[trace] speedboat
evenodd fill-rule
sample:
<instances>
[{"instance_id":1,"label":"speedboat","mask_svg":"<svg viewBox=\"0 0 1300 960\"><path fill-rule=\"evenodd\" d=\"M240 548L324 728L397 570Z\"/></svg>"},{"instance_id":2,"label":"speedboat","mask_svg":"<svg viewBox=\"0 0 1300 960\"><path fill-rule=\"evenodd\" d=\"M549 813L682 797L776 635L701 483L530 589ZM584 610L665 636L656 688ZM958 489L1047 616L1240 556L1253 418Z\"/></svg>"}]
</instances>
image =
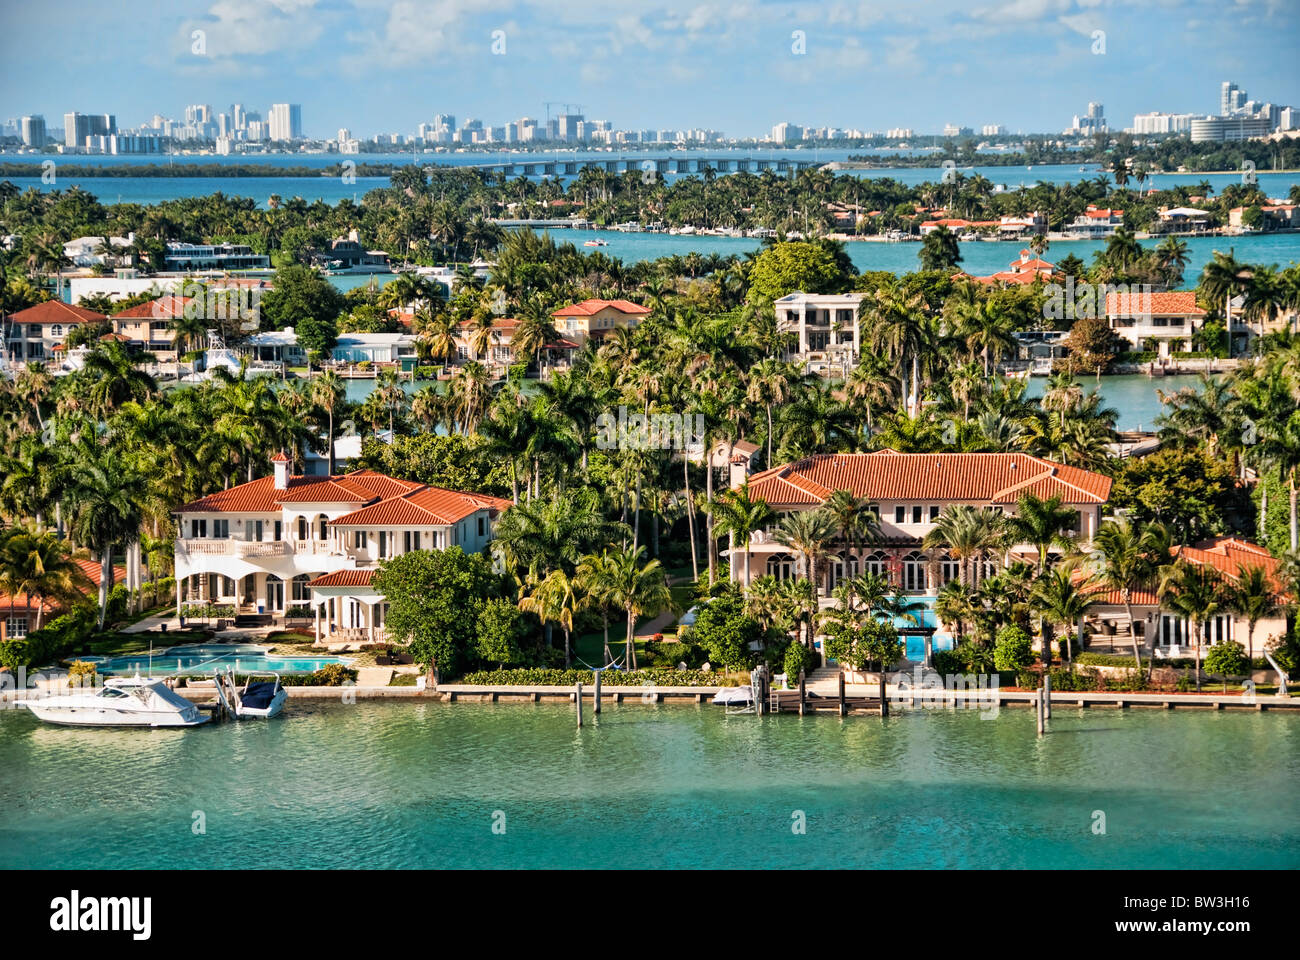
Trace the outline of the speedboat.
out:
<instances>
[{"instance_id":1,"label":"speedboat","mask_svg":"<svg viewBox=\"0 0 1300 960\"><path fill-rule=\"evenodd\" d=\"M93 692L55 696L17 702L41 720L49 723L77 726L117 726L182 727L197 726L211 719L194 705L168 688L162 678L141 678L137 675L132 678L108 678L103 687Z\"/></svg>"},{"instance_id":2,"label":"speedboat","mask_svg":"<svg viewBox=\"0 0 1300 960\"><path fill-rule=\"evenodd\" d=\"M607 241L600 239L595 239L591 240L584 241L584 247L602 247L608 245Z\"/></svg>"},{"instance_id":3,"label":"speedboat","mask_svg":"<svg viewBox=\"0 0 1300 960\"><path fill-rule=\"evenodd\" d=\"M282 710L288 693L281 684L278 673L270 672L249 674L242 689L235 686L233 669L228 668L228 685L223 690L230 712L238 719L253 718L269 718L277 716ZM219 682L218 689L223 689Z\"/></svg>"},{"instance_id":4,"label":"speedboat","mask_svg":"<svg viewBox=\"0 0 1300 960\"><path fill-rule=\"evenodd\" d=\"M752 703L753 699L752 687L748 685L733 687L725 687L720 689L711 702L718 705L731 706L740 706Z\"/></svg>"}]
</instances>

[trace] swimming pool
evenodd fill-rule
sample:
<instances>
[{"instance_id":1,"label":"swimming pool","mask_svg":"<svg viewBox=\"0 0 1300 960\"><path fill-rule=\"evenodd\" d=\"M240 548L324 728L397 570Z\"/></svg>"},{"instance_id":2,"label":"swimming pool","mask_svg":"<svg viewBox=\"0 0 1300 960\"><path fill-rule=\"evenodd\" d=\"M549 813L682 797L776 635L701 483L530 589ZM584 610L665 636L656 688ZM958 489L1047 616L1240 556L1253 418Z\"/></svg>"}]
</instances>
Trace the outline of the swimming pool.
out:
<instances>
[{"instance_id":1,"label":"swimming pool","mask_svg":"<svg viewBox=\"0 0 1300 960\"><path fill-rule=\"evenodd\" d=\"M270 671L280 673L312 673L329 664L348 664L349 659L331 656L290 657L267 654L268 647L245 644L194 644L171 647L156 652L151 657L147 654L108 658L84 657L85 662L94 662L99 674L139 674L143 676L160 676L181 673L210 673L215 669L233 668L238 673Z\"/></svg>"},{"instance_id":2,"label":"swimming pool","mask_svg":"<svg viewBox=\"0 0 1300 960\"><path fill-rule=\"evenodd\" d=\"M929 596L905 596L897 599L915 608L909 611L910 615L892 618L892 623L899 629L918 626L936 628L931 644L932 650L951 650L954 645L953 636L942 630L936 612L936 598ZM925 653L925 638L921 636L904 636L906 658L911 661L923 662ZM820 641L816 641L817 649L821 650Z\"/></svg>"}]
</instances>

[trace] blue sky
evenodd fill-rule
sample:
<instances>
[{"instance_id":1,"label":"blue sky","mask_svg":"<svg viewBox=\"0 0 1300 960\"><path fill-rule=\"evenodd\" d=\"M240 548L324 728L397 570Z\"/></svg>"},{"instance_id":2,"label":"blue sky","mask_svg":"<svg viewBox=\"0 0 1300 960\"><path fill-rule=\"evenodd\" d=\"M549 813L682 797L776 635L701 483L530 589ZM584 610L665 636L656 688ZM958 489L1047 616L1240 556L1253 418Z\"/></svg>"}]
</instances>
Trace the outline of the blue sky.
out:
<instances>
[{"instance_id":1,"label":"blue sky","mask_svg":"<svg viewBox=\"0 0 1300 960\"><path fill-rule=\"evenodd\" d=\"M67 111L115 113L121 126L135 126L157 113L178 118L188 103L209 103L219 111L236 101L264 112L271 102L301 102L307 135L331 137L341 125L364 137L381 131L410 132L437 112L497 125L521 116L544 117L546 100L582 104L587 118L609 120L618 128L709 127L734 136L764 135L777 121L881 130L899 125L935 133L948 121L975 127L1000 122L1012 131L1060 131L1092 100L1102 101L1113 127L1129 126L1136 111L1216 112L1221 81L1234 80L1257 99L1300 104L1300 4L1290 0L877 0L869 2L770 2L766 0L533 0L234 0L125 3L120 0L4 1L0 11L0 118L43 112L53 128ZM194 30L204 30L205 55L192 52ZM504 31L505 53L493 54L493 31ZM1105 53L1094 53L1096 30L1104 31ZM795 31L802 31L805 52L797 55Z\"/></svg>"}]
</instances>

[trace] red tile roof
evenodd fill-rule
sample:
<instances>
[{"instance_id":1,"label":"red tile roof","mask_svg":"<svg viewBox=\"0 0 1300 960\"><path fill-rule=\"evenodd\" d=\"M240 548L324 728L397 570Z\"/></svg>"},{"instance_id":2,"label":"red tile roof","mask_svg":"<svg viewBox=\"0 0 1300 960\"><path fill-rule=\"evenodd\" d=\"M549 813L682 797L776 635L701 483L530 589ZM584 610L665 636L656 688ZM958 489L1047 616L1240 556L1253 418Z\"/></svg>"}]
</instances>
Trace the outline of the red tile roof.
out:
<instances>
[{"instance_id":1,"label":"red tile roof","mask_svg":"<svg viewBox=\"0 0 1300 960\"><path fill-rule=\"evenodd\" d=\"M308 587L349 587L370 586L377 571L373 569L346 569L324 575L308 582Z\"/></svg>"},{"instance_id":2,"label":"red tile roof","mask_svg":"<svg viewBox=\"0 0 1300 960\"><path fill-rule=\"evenodd\" d=\"M165 295L160 298L135 305L112 315L111 319L173 319L183 314L186 305L194 299L175 295Z\"/></svg>"},{"instance_id":3,"label":"red tile roof","mask_svg":"<svg viewBox=\"0 0 1300 960\"><path fill-rule=\"evenodd\" d=\"M1102 475L1019 453L961 453L907 454L886 450L865 454L823 454L761 472L749 478L750 495L777 507L821 503L839 488L872 500L985 501L991 503L1014 503L1023 492L1042 497L1060 495L1065 503L1082 504L1105 503L1110 493L1111 479Z\"/></svg>"},{"instance_id":4,"label":"red tile roof","mask_svg":"<svg viewBox=\"0 0 1300 960\"><path fill-rule=\"evenodd\" d=\"M1174 546L1171 551L1175 557L1200 565L1210 565L1229 579L1235 580L1245 568L1261 567L1280 590L1277 573L1280 562L1264 548L1254 543L1230 537L1223 537L1193 545Z\"/></svg>"},{"instance_id":5,"label":"red tile roof","mask_svg":"<svg viewBox=\"0 0 1300 960\"><path fill-rule=\"evenodd\" d=\"M651 312L649 308L621 299L615 300L589 299L582 302L554 310L551 315L555 317L584 316L591 316L607 308L613 308L625 314L634 315L645 315Z\"/></svg>"},{"instance_id":6,"label":"red tile roof","mask_svg":"<svg viewBox=\"0 0 1300 960\"><path fill-rule=\"evenodd\" d=\"M1194 291L1169 291L1126 294L1112 292L1107 294L1106 307L1107 316L1156 315L1203 316L1207 313L1196 304L1196 295Z\"/></svg>"},{"instance_id":7,"label":"red tile roof","mask_svg":"<svg viewBox=\"0 0 1300 960\"><path fill-rule=\"evenodd\" d=\"M104 315L84 308L67 304L57 300L50 300L35 305L26 309L10 315L10 321L23 324L84 323L99 323L107 319Z\"/></svg>"},{"instance_id":8,"label":"red tile roof","mask_svg":"<svg viewBox=\"0 0 1300 960\"><path fill-rule=\"evenodd\" d=\"M338 525L355 526L393 525L412 526L443 525L457 522L484 508L500 511L511 505L510 501L475 494L463 493L430 486L423 486L402 495L389 498L340 517L331 522Z\"/></svg>"}]
</instances>

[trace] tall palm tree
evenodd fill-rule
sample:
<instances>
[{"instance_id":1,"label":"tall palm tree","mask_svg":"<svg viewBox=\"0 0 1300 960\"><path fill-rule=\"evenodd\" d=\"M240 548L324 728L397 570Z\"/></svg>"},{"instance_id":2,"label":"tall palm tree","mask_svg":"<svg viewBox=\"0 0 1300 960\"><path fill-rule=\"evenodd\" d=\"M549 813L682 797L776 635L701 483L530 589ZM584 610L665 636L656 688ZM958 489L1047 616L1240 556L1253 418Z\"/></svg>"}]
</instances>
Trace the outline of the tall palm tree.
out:
<instances>
[{"instance_id":1,"label":"tall palm tree","mask_svg":"<svg viewBox=\"0 0 1300 960\"><path fill-rule=\"evenodd\" d=\"M81 567L72 560L66 541L61 541L53 531L30 524L9 529L0 540L0 594L25 597L28 623L32 623L32 599L37 600L35 629L40 629L48 600L55 599L66 602L81 594L90 584Z\"/></svg>"},{"instance_id":2,"label":"tall palm tree","mask_svg":"<svg viewBox=\"0 0 1300 960\"><path fill-rule=\"evenodd\" d=\"M572 663L571 635L574 628L574 618L586 603L581 578L575 575L571 576L562 569L552 571L543 579L533 585L531 591L520 598L518 607L525 612L535 613L548 629L552 623L558 623L564 634L565 666L570 667Z\"/></svg>"},{"instance_id":3,"label":"tall palm tree","mask_svg":"<svg viewBox=\"0 0 1300 960\"><path fill-rule=\"evenodd\" d=\"M1030 494L1025 494L1019 498L1016 515L1006 521L1009 542L1027 544L1035 547L1038 554L1038 574L1042 574L1046 570L1048 554L1053 546L1066 552L1074 546L1075 540L1072 532L1079 521L1079 513L1072 508L1064 505L1060 494L1044 500Z\"/></svg>"},{"instance_id":4,"label":"tall palm tree","mask_svg":"<svg viewBox=\"0 0 1300 960\"><path fill-rule=\"evenodd\" d=\"M748 482L744 482L735 490L726 490L717 495L710 506L710 510L714 517L715 533L729 535L733 551L738 544L744 551L744 584L747 589L751 579L750 562L750 547L754 533L766 526L775 514L763 498L751 499Z\"/></svg>"},{"instance_id":5,"label":"tall palm tree","mask_svg":"<svg viewBox=\"0 0 1300 960\"><path fill-rule=\"evenodd\" d=\"M334 475L334 415L337 408L343 403L345 395L345 387L341 379L334 371L326 371L315 378L311 383L310 396L312 404L322 411L327 419L327 431L326 438L328 471L329 475Z\"/></svg>"},{"instance_id":6,"label":"tall palm tree","mask_svg":"<svg viewBox=\"0 0 1300 960\"><path fill-rule=\"evenodd\" d=\"M1201 652L1202 634L1205 624L1226 606L1222 579L1215 568L1208 564L1195 564L1180 558L1162 571L1158 592L1162 606L1185 617L1192 627L1196 650L1196 690L1201 692Z\"/></svg>"},{"instance_id":7,"label":"tall palm tree","mask_svg":"<svg viewBox=\"0 0 1300 960\"><path fill-rule=\"evenodd\" d=\"M1063 627L1065 661L1069 663L1072 659L1072 646L1071 637L1076 634L1087 611L1100 601L1095 586L1088 577L1080 578L1077 572L1078 564L1067 562L1055 567L1039 578L1033 587L1030 599L1033 608L1045 622ZM1050 661L1050 645L1044 640L1044 659Z\"/></svg>"},{"instance_id":8,"label":"tall palm tree","mask_svg":"<svg viewBox=\"0 0 1300 960\"><path fill-rule=\"evenodd\" d=\"M1283 608L1277 587L1261 565L1242 565L1235 579L1225 580L1223 590L1223 603L1226 608L1246 620L1248 637L1247 656L1253 660L1253 636L1259 621L1277 615Z\"/></svg>"},{"instance_id":9,"label":"tall palm tree","mask_svg":"<svg viewBox=\"0 0 1300 960\"><path fill-rule=\"evenodd\" d=\"M995 508L982 508L964 504L945 507L922 540L923 549L945 548L959 565L959 579L963 585L974 585L980 578L979 573L984 557L1003 545L1006 536L1004 518Z\"/></svg>"},{"instance_id":10,"label":"tall palm tree","mask_svg":"<svg viewBox=\"0 0 1300 960\"><path fill-rule=\"evenodd\" d=\"M589 567L590 588L595 595L602 598L613 607L621 608L626 613L625 663L629 670L637 667L634 638L637 619L646 616L653 617L673 606L672 596L668 586L664 569L658 560L645 560L645 546L609 552L604 562Z\"/></svg>"},{"instance_id":11,"label":"tall palm tree","mask_svg":"<svg viewBox=\"0 0 1300 960\"><path fill-rule=\"evenodd\" d=\"M1169 554L1169 535L1163 526L1154 523L1142 525L1128 519L1113 519L1102 524L1095 537L1093 559L1098 582L1107 589L1119 592L1128 617L1136 667L1140 672L1142 668L1141 651L1132 614L1132 589L1155 581L1160 569L1167 565Z\"/></svg>"},{"instance_id":12,"label":"tall palm tree","mask_svg":"<svg viewBox=\"0 0 1300 960\"><path fill-rule=\"evenodd\" d=\"M129 547L139 539L142 515L137 495L142 479L123 456L114 451L104 450L79 466L69 497L72 505L71 534L76 541L87 546L100 556L101 570L100 574L98 627L103 630L109 590L114 578L112 560L114 549L119 546Z\"/></svg>"},{"instance_id":13,"label":"tall palm tree","mask_svg":"<svg viewBox=\"0 0 1300 960\"><path fill-rule=\"evenodd\" d=\"M802 558L805 576L811 584L812 601L815 607L820 596L819 563L825 558L836 533L834 518L824 510L814 509L786 513L772 532L776 541L789 547Z\"/></svg>"}]
</instances>

